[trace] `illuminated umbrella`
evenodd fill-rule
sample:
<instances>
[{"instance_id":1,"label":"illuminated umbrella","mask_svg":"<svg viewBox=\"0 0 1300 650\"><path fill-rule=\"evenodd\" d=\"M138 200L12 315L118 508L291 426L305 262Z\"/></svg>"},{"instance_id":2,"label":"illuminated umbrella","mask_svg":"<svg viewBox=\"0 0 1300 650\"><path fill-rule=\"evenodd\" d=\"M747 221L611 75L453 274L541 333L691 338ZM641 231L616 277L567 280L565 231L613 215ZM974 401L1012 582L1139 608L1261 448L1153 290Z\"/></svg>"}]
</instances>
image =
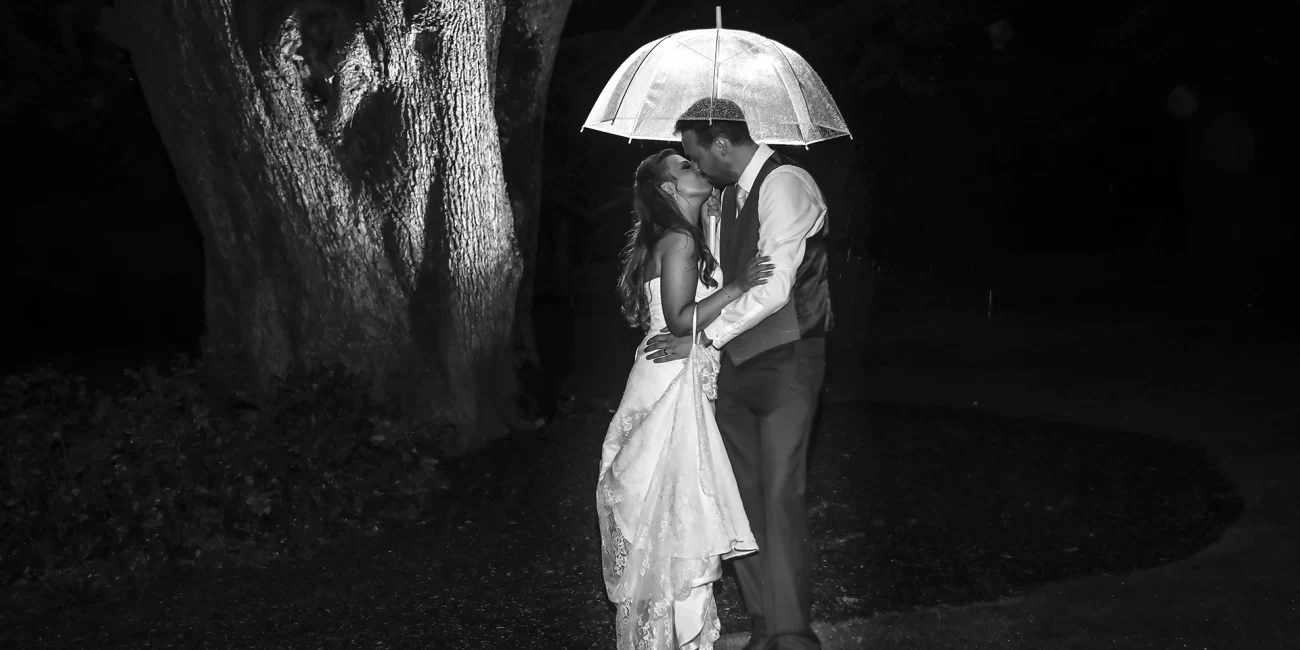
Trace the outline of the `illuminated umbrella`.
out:
<instances>
[{"instance_id":1,"label":"illuminated umbrella","mask_svg":"<svg viewBox=\"0 0 1300 650\"><path fill-rule=\"evenodd\" d=\"M647 43L630 56L607 83L583 126L632 139L677 141L673 124L695 105L691 119L745 120L754 141L770 144L804 145L850 134L836 104L820 78L801 56L782 44L752 32L721 29L721 12L718 8L716 29L684 31ZM711 102L696 103L705 98L728 100L741 108L743 115Z\"/></svg>"}]
</instances>

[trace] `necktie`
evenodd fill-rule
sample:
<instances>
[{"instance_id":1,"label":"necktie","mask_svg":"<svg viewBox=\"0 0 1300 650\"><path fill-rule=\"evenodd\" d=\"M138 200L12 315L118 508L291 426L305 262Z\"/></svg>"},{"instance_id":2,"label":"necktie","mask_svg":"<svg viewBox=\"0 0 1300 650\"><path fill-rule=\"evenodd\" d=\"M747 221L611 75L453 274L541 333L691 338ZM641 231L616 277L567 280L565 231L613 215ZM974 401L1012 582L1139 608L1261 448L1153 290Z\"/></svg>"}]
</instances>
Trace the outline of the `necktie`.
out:
<instances>
[{"instance_id":1,"label":"necktie","mask_svg":"<svg viewBox=\"0 0 1300 650\"><path fill-rule=\"evenodd\" d=\"M724 220L728 218L734 220L738 215L738 203L736 199L739 188L733 184L724 189L722 196L722 206L720 215Z\"/></svg>"}]
</instances>

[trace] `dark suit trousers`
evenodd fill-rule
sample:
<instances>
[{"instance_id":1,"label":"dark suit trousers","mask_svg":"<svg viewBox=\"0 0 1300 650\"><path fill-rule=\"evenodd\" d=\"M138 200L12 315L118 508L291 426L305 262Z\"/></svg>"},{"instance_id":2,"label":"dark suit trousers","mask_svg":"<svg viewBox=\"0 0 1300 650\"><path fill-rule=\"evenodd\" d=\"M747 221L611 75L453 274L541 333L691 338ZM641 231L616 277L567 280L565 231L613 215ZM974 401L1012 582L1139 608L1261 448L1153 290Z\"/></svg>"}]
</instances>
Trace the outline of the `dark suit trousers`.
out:
<instances>
[{"instance_id":1,"label":"dark suit trousers","mask_svg":"<svg viewBox=\"0 0 1300 650\"><path fill-rule=\"evenodd\" d=\"M825 338L811 338L783 345L761 353L737 367L724 352L718 380L717 421L760 552L737 559L735 565L742 596L752 621L754 637L769 639L767 648L775 650L820 648L810 626L811 604L812 554L806 498L808 446L825 373Z\"/></svg>"}]
</instances>

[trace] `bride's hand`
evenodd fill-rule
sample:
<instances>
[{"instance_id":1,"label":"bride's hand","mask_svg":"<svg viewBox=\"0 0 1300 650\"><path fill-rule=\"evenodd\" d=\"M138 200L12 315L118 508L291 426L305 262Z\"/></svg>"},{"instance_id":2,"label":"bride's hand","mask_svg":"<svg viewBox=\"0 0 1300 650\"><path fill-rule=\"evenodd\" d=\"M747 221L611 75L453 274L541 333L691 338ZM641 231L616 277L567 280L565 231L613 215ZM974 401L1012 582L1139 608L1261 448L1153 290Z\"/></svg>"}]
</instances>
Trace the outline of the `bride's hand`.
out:
<instances>
[{"instance_id":1,"label":"bride's hand","mask_svg":"<svg viewBox=\"0 0 1300 650\"><path fill-rule=\"evenodd\" d=\"M767 283L767 278L773 274L774 265L770 263L770 256L757 255L747 263L736 284L743 294L756 286Z\"/></svg>"},{"instance_id":2,"label":"bride's hand","mask_svg":"<svg viewBox=\"0 0 1300 650\"><path fill-rule=\"evenodd\" d=\"M702 206L702 217L715 217L720 213L721 207L721 193L719 189L715 187L712 191L710 196Z\"/></svg>"}]
</instances>

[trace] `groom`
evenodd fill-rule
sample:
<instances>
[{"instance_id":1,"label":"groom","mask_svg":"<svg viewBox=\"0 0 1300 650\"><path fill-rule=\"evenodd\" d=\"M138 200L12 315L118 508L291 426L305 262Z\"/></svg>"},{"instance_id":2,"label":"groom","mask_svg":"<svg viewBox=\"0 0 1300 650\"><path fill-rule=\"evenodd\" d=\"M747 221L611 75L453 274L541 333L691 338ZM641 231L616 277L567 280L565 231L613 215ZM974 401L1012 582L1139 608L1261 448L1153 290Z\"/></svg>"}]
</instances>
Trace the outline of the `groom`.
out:
<instances>
[{"instance_id":1,"label":"groom","mask_svg":"<svg viewBox=\"0 0 1300 650\"><path fill-rule=\"evenodd\" d=\"M740 589L753 626L747 650L808 650L822 647L810 626L812 554L805 493L808 444L824 377L825 336L832 326L825 239L827 207L819 188L807 171L751 138L745 121L682 119L675 123L686 155L714 185L723 187L721 213L703 223L725 284L742 273L746 262L757 254L770 255L774 275L732 303L702 332L701 343L722 350L715 414L760 552L734 560ZM649 339L647 358L659 362L687 357L691 340L664 333ZM733 102L704 98L683 115L744 115Z\"/></svg>"}]
</instances>

